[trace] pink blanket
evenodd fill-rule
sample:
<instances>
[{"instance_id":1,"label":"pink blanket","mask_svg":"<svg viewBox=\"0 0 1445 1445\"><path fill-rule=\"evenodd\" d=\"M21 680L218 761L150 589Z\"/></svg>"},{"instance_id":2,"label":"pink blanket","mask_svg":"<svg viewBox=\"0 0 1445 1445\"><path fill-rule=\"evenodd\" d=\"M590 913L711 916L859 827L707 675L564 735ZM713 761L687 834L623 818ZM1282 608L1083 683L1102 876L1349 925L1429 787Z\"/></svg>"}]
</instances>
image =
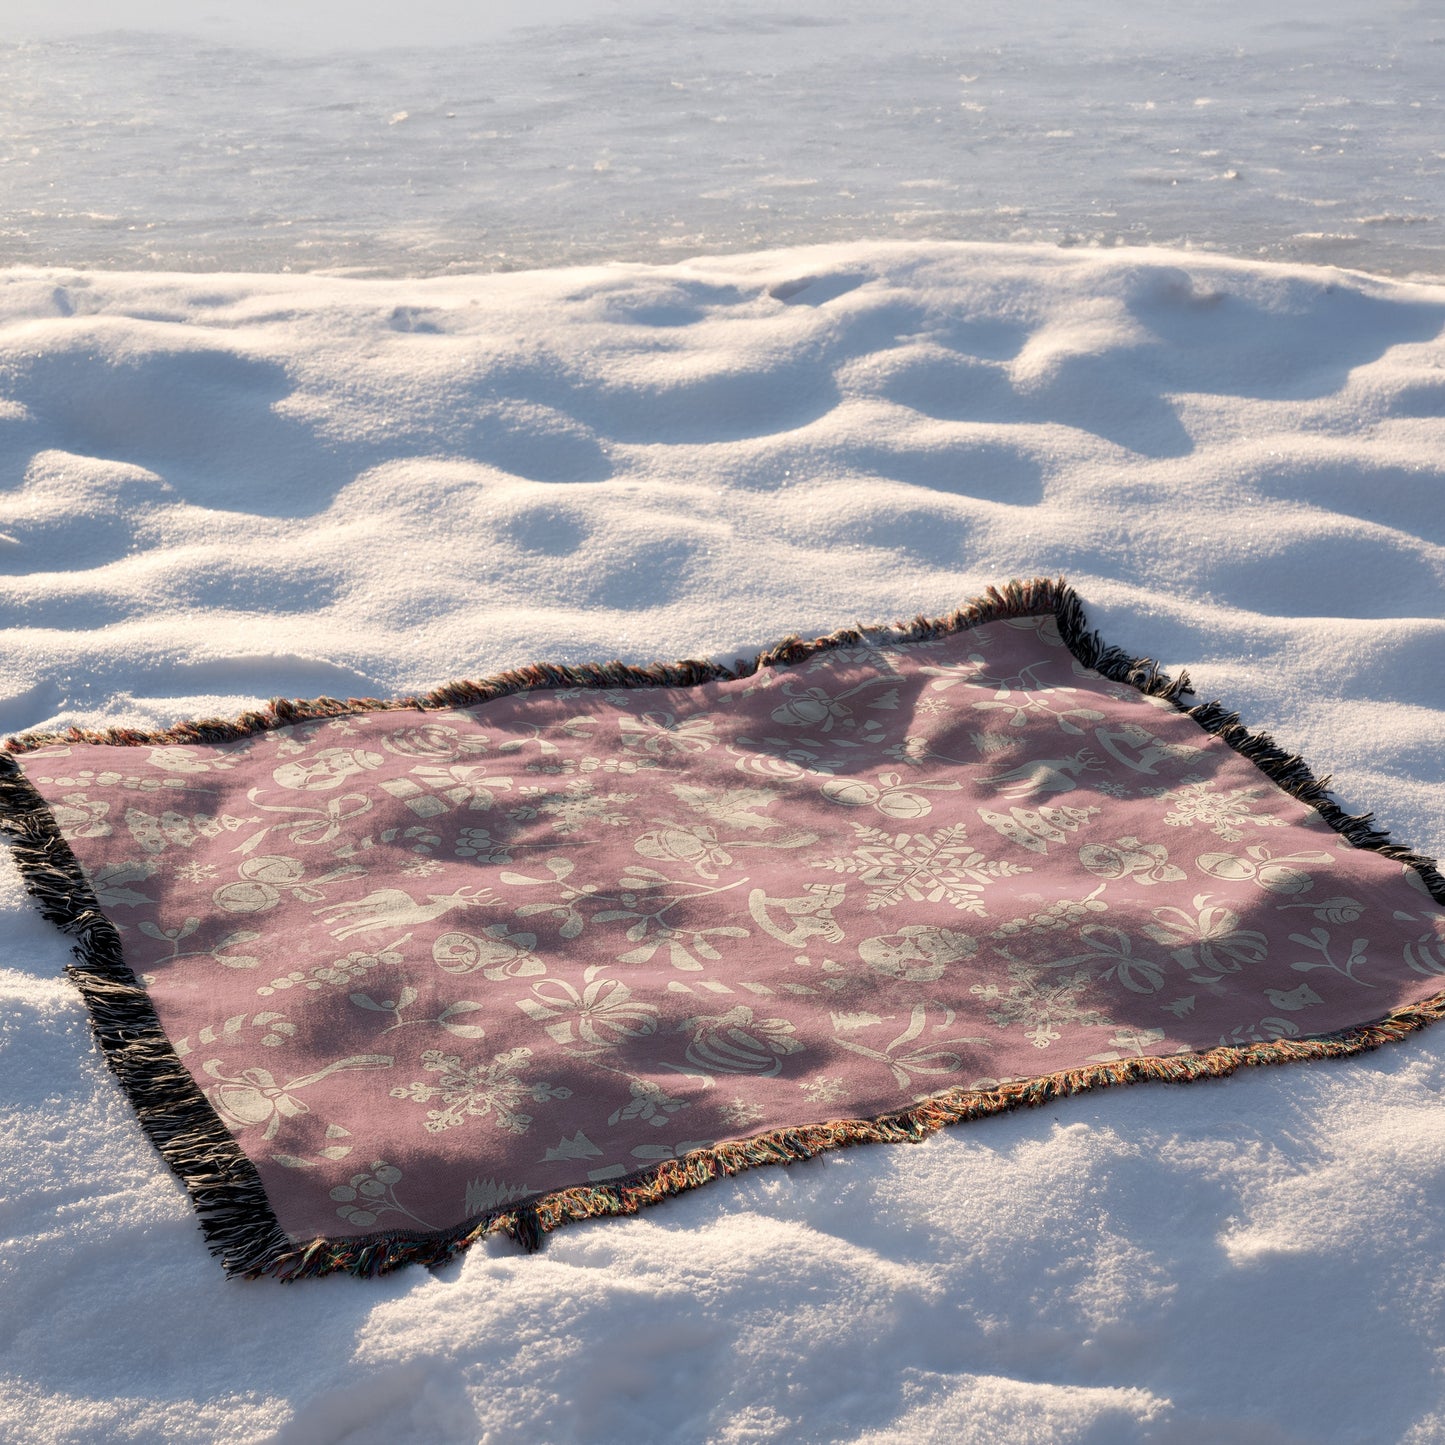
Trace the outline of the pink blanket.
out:
<instances>
[{"instance_id":1,"label":"pink blanket","mask_svg":"<svg viewBox=\"0 0 1445 1445\"><path fill-rule=\"evenodd\" d=\"M1213 708L1180 711L1178 686L1098 643L1062 583L1015 586L933 623L786 645L756 666L535 670L401 704L317 702L161 735L16 739L0 791L23 871L49 913L81 937L75 975L90 1000L98 1034L157 1144L193 1192L213 1243L234 1271L293 1275L441 1260L491 1228L526 1241L568 1219L629 1210L723 1172L870 1138L913 1137L939 1124L1111 1080L1180 1078L1370 1046L1436 1016L1445 973L1445 891L1432 867L1338 812L1305 769Z\"/></svg>"}]
</instances>

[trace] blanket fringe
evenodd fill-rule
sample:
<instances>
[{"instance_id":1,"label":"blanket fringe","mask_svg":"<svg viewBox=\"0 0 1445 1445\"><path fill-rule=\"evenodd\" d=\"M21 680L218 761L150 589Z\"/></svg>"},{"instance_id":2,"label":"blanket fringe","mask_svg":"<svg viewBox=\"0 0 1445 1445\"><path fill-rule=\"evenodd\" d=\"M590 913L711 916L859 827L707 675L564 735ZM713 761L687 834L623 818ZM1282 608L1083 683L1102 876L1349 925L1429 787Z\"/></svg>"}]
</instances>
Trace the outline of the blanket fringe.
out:
<instances>
[{"instance_id":1,"label":"blanket fringe","mask_svg":"<svg viewBox=\"0 0 1445 1445\"><path fill-rule=\"evenodd\" d=\"M209 1247L232 1275L292 1280L340 1271L371 1277L414 1262L438 1266L489 1233L504 1233L532 1252L546 1233L574 1220L627 1214L741 1170L811 1158L823 1151L872 1142L917 1142L946 1126L1115 1085L1225 1077L1242 1068L1355 1055L1397 1040L1445 1016L1445 993L1394 1011L1376 1022L1321 1036L1220 1047L1199 1053L1130 1058L978 1090L948 1090L905 1110L780 1130L695 1151L615 1181L561 1190L492 1210L448 1231L297 1242L280 1229L253 1165L220 1120L167 1039L147 994L123 960L119 934L103 914L51 811L21 772L14 755L57 744L90 743L125 746L220 743L314 719L385 710L459 708L526 691L577 688L682 687L749 676L762 667L790 666L827 650L861 642L906 643L938 638L994 621L1051 614L1074 658L1108 678L1169 702L1261 770L1352 843L1414 869L1433 899L1445 905L1445 882L1432 859L1390 840L1368 814L1350 815L1340 808L1302 759L1247 728L1219 702L1191 705L1188 676L1172 679L1153 662L1108 645L1087 625L1081 600L1063 579L1038 578L994 588L947 615L879 628L847 628L809 641L793 636L733 667L689 659L640 667L618 662L569 666L534 664L479 681L456 681L423 695L388 701L373 699L274 700L266 710L149 731L121 728L27 733L7 740L0 755L0 828L11 835L19 874L45 917L77 939L69 974L86 1000L98 1045L128 1094L144 1131L190 1193Z\"/></svg>"},{"instance_id":2,"label":"blanket fringe","mask_svg":"<svg viewBox=\"0 0 1445 1445\"><path fill-rule=\"evenodd\" d=\"M490 1233L511 1236L527 1253L539 1249L543 1235L568 1223L602 1217L630 1215L675 1196L753 1168L795 1163L835 1149L880 1142L917 1143L946 1126L1025 1108L1045 1107L1061 1099L1103 1088L1145 1082L1183 1083L1227 1077L1240 1069L1356 1055L1399 1040L1445 1016L1445 993L1395 1011L1377 1022L1322 1036L1216 1048L1203 1053L1131 1058L1003 1084L989 1091L951 1089L909 1109L860 1120L842 1120L784 1129L691 1152L620 1180L561 1190L492 1212L446 1233L376 1236L353 1240L318 1240L289 1250L258 1267L236 1272L292 1280L341 1271L368 1277L418 1262L436 1268Z\"/></svg>"},{"instance_id":3,"label":"blanket fringe","mask_svg":"<svg viewBox=\"0 0 1445 1445\"><path fill-rule=\"evenodd\" d=\"M66 969L88 1006L92 1030L106 1060L132 1102L142 1128L190 1194L211 1250L221 1257L229 1273L263 1273L274 1260L294 1251L294 1244L277 1223L258 1174L182 1063L161 1025L149 997L123 959L120 935L101 910L72 850L61 835L53 814L10 756L0 755L0 827L12 836L12 853L22 878L45 918L76 938L73 963Z\"/></svg>"}]
</instances>

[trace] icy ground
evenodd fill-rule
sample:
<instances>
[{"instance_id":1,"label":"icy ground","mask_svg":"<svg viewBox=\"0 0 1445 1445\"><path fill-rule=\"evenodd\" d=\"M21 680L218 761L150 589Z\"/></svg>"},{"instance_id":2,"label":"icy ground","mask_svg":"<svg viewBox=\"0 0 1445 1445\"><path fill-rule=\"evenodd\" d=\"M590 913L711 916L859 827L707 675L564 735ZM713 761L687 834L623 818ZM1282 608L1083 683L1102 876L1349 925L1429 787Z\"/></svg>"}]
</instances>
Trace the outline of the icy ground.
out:
<instances>
[{"instance_id":1,"label":"icy ground","mask_svg":"<svg viewBox=\"0 0 1445 1445\"><path fill-rule=\"evenodd\" d=\"M403 692L529 660L745 654L788 633L941 610L1007 576L1066 572L1107 637L1180 669L1331 774L1345 806L1374 809L1405 841L1445 854L1445 288L1361 274L1440 276L1442 5L1064 3L1047 7L828 4L663 8L636 0L376 7L317 0L284 30L278 0L233 6L7 0L0 23L0 492L0 731L56 724L164 723L284 694ZM0 853L0 1441L345 1445L821 1441L1133 1445L1434 1444L1445 1436L1445 1035L1439 1029L1372 1056L1181 1088L1141 1087L714 1185L635 1218L568 1227L534 1258L492 1241L441 1272L278 1285L227 1283L91 1045L60 937L36 915ZM943 244L1120 236L1176 250ZM387 273L371 280L294 274L327 266Z\"/></svg>"},{"instance_id":2,"label":"icy ground","mask_svg":"<svg viewBox=\"0 0 1445 1445\"><path fill-rule=\"evenodd\" d=\"M224 10L176 0L5 0L0 22L0 257L34 263L194 270L355 268L367 273L424 274L614 260L673 260L691 254L862 237L1192 245L1269 258L1327 262L1396 275L1439 270L1445 202L1445 9L1439 0L1273 0L1263 5L1234 0L1061 0L1021 10L1017 1L807 0L667 5L658 0L550 0L380 6L361 0L258 1Z\"/></svg>"}]
</instances>

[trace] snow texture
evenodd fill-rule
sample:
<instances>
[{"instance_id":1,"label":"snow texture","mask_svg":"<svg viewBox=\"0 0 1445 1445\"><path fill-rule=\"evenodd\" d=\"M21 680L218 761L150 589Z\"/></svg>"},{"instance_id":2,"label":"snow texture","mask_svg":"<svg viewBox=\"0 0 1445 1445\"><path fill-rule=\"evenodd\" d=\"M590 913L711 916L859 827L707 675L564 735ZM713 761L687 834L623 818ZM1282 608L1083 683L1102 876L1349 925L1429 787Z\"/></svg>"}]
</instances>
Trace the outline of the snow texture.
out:
<instances>
[{"instance_id":1,"label":"snow texture","mask_svg":"<svg viewBox=\"0 0 1445 1445\"><path fill-rule=\"evenodd\" d=\"M463 46L406 54L382 23L344 50L206 32L37 38L0 49L6 161L0 316L0 727L160 725L281 695L393 694L527 662L744 655L796 632L940 611L1008 576L1066 573L1108 639L1155 657L1307 757L1351 810L1374 809L1402 841L1445 854L1445 289L1308 265L1312 259L1439 277L1439 154L1432 127L1441 7L1253 7L1223 2L1174 11L1079 3L1025 36L1003 8L883 10L715 7L708 23L641 6L581 7L528 36L499 24L481 67ZM227 1282L93 1047L56 935L0 860L0 1439L462 1445L462 1441L1411 1442L1445 1439L1445 1039L1438 1029L1371 1056L1176 1088L1146 1085L715 1184L631 1219L568 1226L535 1258L493 1239L442 1270L281 1286ZM1016 224L1030 240L1120 233L1225 251L1001 245ZM359 264L372 278L277 272ZM500 156L473 181L461 160Z\"/></svg>"}]
</instances>

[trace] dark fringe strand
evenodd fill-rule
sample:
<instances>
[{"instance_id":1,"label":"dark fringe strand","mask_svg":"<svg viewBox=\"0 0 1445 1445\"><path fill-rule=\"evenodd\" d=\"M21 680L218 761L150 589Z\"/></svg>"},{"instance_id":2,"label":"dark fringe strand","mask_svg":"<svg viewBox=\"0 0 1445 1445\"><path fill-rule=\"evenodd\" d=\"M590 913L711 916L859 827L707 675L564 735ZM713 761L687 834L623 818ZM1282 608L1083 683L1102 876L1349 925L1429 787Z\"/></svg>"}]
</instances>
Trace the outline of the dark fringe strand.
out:
<instances>
[{"instance_id":1,"label":"dark fringe strand","mask_svg":"<svg viewBox=\"0 0 1445 1445\"><path fill-rule=\"evenodd\" d=\"M873 1142L918 1142L946 1125L1028 1107L1111 1085L1226 1077L1241 1068L1354 1055L1400 1039L1445 1016L1445 993L1393 1011L1377 1022L1310 1038L1218 1047L1199 1053L1129 1059L1008 1083L989 1091L947 1090L907 1110L776 1131L692 1152L616 1181L560 1190L488 1212L449 1230L425 1234L397 1232L297 1244L279 1226L255 1170L176 1054L146 993L123 960L119 935L99 906L50 809L21 772L13 755L56 744L90 743L130 746L225 742L309 720L385 710L461 708L519 692L565 688L682 687L749 676L762 667L790 666L827 650L864 641L906 643L943 637L993 621L1052 614L1073 657L1108 678L1169 702L1253 764L1357 847L1372 850L1414 869L1435 901L1445 904L1445 880L1431 859L1391 841L1368 814L1346 814L1302 760L1246 727L1217 701L1188 707L1189 678L1170 679L1155 663L1108 645L1088 626L1080 599L1062 578L1008 582L944 616L874 629L847 628L809 642L792 635L767 651L730 667L696 659L638 667L618 662L565 666L534 664L479 681L455 681L424 695L394 700L280 700L234 720L207 719L153 732L121 728L24 734L7 740L0 755L0 828L12 835L18 870L45 917L78 939L68 972L84 995L98 1043L137 1111L142 1127L193 1199L209 1246L232 1275L290 1280L341 1271L369 1277L412 1263L440 1265L486 1234L504 1232L529 1252L538 1248L545 1233L574 1220L626 1214L741 1170L810 1158L826 1150Z\"/></svg>"}]
</instances>

